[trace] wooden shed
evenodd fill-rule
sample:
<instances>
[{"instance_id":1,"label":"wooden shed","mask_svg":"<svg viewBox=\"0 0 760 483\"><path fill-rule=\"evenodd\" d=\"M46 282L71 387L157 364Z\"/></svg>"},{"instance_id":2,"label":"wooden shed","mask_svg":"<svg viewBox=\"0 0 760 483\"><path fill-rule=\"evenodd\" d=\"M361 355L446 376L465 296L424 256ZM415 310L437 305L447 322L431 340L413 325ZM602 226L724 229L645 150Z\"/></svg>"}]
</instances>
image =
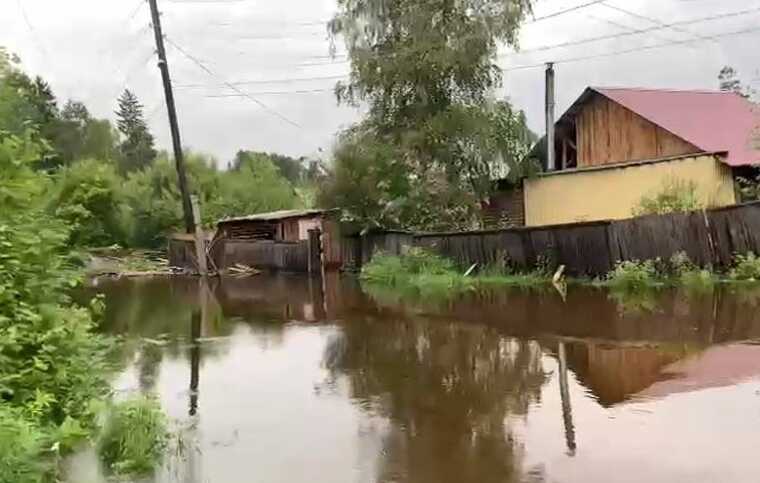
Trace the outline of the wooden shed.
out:
<instances>
[{"instance_id":1,"label":"wooden shed","mask_svg":"<svg viewBox=\"0 0 760 483\"><path fill-rule=\"evenodd\" d=\"M217 238L222 239L227 244L255 243L259 242L292 243L306 242L309 238L309 230L320 230L324 262L327 268L336 268L342 266L343 260L343 254L339 224L339 210L315 209L304 209L302 210L285 210L223 219L218 222Z\"/></svg>"}]
</instances>

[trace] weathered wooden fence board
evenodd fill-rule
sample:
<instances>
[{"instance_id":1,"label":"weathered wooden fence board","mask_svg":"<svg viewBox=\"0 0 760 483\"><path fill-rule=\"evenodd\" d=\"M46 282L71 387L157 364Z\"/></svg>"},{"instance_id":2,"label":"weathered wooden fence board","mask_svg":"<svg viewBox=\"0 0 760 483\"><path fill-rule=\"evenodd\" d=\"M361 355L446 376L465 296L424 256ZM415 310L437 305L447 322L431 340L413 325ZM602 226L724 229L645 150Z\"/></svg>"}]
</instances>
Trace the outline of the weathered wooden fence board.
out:
<instances>
[{"instance_id":1,"label":"weathered wooden fence board","mask_svg":"<svg viewBox=\"0 0 760 483\"><path fill-rule=\"evenodd\" d=\"M463 268L475 263L482 267L497 263L506 262L519 269L532 268L542 262L553 266L564 264L569 275L601 275L608 272L618 260L668 259L678 252L685 252L689 259L701 266L729 267L736 253L754 252L760 254L760 202L683 214L653 215L624 220L591 222L554 226L454 233L414 234L403 232L374 232L361 237L343 238L340 243L340 256L344 266L361 267L378 251L399 255L409 246L425 247L453 260ZM308 241L289 243L262 241L214 239L211 243L212 258L220 270L238 263L263 268L299 272L308 272ZM169 243L169 257L171 265L193 268L195 264L192 242L173 238Z\"/></svg>"},{"instance_id":2,"label":"weathered wooden fence board","mask_svg":"<svg viewBox=\"0 0 760 483\"><path fill-rule=\"evenodd\" d=\"M660 258L668 261L676 252L685 252L691 260L700 265L708 265L714 260L710 238L710 234L705 221L705 216L703 212L692 213L677 213L666 215L650 215L626 220L614 221L610 224L610 229L613 233L611 238L615 239L620 252L618 258L622 260L644 260Z\"/></svg>"},{"instance_id":3,"label":"weathered wooden fence board","mask_svg":"<svg viewBox=\"0 0 760 483\"><path fill-rule=\"evenodd\" d=\"M381 234L376 233L364 241L362 262L366 263L374 252L366 250L382 247L386 253L399 254L403 245L409 244L430 249L452 260L463 268L477 262L483 268L495 262L505 261L518 268L531 268L543 262L551 266L564 264L568 273L574 275L602 275L612 269L617 261L626 260L669 259L678 252L683 252L697 265L725 268L731 265L735 253L760 252L760 203L752 203L733 207L687 213L645 216L626 220L591 222L554 226L454 233L419 234L414 236L405 234L401 240L396 233Z\"/></svg>"},{"instance_id":4,"label":"weathered wooden fence board","mask_svg":"<svg viewBox=\"0 0 760 483\"><path fill-rule=\"evenodd\" d=\"M307 272L309 252L307 240L291 243L283 243L268 241L247 242L243 241L226 241L225 245L223 266L229 267L239 264L264 269L279 270L297 272Z\"/></svg>"},{"instance_id":5,"label":"weathered wooden fence board","mask_svg":"<svg viewBox=\"0 0 760 483\"><path fill-rule=\"evenodd\" d=\"M719 265L728 266L736 253L753 252L760 255L760 202L714 210L705 213L709 224L710 231L715 247L715 258Z\"/></svg>"}]
</instances>

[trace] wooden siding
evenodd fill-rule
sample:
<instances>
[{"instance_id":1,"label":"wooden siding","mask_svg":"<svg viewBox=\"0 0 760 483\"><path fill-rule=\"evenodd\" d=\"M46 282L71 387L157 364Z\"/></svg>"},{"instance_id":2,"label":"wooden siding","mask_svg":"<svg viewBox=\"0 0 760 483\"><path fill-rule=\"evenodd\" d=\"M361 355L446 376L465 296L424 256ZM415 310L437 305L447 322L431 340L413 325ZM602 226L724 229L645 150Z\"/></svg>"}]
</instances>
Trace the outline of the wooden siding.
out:
<instances>
[{"instance_id":1,"label":"wooden siding","mask_svg":"<svg viewBox=\"0 0 760 483\"><path fill-rule=\"evenodd\" d=\"M697 200L705 207L717 207L735 204L736 198L731 170L713 155L699 155L659 161L613 166L606 166L559 172L524 180L526 227L602 220L631 218L643 197L654 197L670 184L676 182L695 183Z\"/></svg>"},{"instance_id":2,"label":"wooden siding","mask_svg":"<svg viewBox=\"0 0 760 483\"><path fill-rule=\"evenodd\" d=\"M668 157L700 152L700 149L652 123L630 110L602 96L597 94L582 108L576 120L578 156L578 167L584 167L623 162Z\"/></svg>"}]
</instances>

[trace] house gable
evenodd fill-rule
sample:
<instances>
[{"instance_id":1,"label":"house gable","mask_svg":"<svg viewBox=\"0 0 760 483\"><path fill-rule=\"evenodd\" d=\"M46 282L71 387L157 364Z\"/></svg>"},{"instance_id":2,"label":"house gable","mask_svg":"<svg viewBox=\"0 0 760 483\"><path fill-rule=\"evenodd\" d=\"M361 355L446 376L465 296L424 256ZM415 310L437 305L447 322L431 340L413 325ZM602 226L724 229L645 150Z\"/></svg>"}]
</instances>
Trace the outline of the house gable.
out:
<instances>
[{"instance_id":1,"label":"house gable","mask_svg":"<svg viewBox=\"0 0 760 483\"><path fill-rule=\"evenodd\" d=\"M567 130L575 133L577 164L578 168L683 155L703 152L699 148L657 125L611 99L598 93L594 92L579 109L574 120L574 129ZM568 150L561 144L571 140L560 140L560 154L557 158L562 159L562 150Z\"/></svg>"}]
</instances>

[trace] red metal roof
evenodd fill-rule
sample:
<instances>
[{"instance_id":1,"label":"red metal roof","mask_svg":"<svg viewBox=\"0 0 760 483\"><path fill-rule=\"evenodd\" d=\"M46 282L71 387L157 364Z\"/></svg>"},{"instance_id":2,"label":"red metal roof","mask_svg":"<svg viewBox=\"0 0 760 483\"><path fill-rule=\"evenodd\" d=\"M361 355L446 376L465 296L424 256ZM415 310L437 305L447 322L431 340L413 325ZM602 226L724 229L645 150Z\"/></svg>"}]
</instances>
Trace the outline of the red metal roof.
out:
<instances>
[{"instance_id":1,"label":"red metal roof","mask_svg":"<svg viewBox=\"0 0 760 483\"><path fill-rule=\"evenodd\" d=\"M726 163L732 166L760 164L760 107L734 93L715 91L692 91L627 88L590 88L594 91L618 103L706 152L727 152Z\"/></svg>"}]
</instances>

